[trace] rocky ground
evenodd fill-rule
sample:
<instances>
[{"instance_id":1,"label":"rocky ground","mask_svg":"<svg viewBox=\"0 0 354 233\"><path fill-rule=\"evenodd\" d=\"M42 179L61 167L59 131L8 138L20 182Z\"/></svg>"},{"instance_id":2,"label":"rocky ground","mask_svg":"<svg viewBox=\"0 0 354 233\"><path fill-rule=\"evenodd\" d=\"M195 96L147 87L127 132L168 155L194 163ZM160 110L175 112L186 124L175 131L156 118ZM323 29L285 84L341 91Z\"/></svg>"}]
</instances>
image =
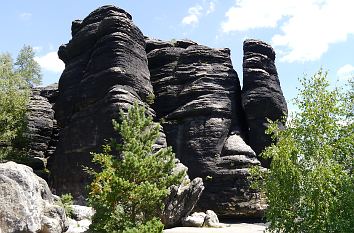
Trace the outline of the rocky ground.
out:
<instances>
[{"instance_id":1,"label":"rocky ground","mask_svg":"<svg viewBox=\"0 0 354 233\"><path fill-rule=\"evenodd\" d=\"M241 233L259 233L264 232L265 228L266 230L266 225L263 223L231 223L233 224L229 224L229 227L219 228L208 228L188 227L178 227L170 229L164 230L164 233L236 233L234 232Z\"/></svg>"}]
</instances>

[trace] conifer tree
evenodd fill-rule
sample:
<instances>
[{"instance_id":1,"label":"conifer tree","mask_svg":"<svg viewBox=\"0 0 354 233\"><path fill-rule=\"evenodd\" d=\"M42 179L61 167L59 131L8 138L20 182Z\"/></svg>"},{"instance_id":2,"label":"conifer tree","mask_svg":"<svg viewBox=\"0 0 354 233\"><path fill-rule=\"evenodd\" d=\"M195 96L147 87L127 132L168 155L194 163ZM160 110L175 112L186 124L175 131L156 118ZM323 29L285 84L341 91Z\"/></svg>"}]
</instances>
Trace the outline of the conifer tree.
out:
<instances>
[{"instance_id":1,"label":"conifer tree","mask_svg":"<svg viewBox=\"0 0 354 233\"><path fill-rule=\"evenodd\" d=\"M102 169L98 172L91 169L88 170L93 176L93 180L89 187L89 202L96 211L90 230L97 232L140 232L153 233L162 232L163 226L158 217L163 206L163 202L168 194L171 185L180 183L184 174L171 174L175 164L175 157L170 147L157 150L153 147L160 134L160 125L153 122L152 117L147 115L145 108L136 103L125 113L120 111L120 121L113 120L113 126L115 131L119 133L122 139L122 145L113 139L108 143L104 145L102 153L92 153L94 163L98 164Z\"/></svg>"}]
</instances>

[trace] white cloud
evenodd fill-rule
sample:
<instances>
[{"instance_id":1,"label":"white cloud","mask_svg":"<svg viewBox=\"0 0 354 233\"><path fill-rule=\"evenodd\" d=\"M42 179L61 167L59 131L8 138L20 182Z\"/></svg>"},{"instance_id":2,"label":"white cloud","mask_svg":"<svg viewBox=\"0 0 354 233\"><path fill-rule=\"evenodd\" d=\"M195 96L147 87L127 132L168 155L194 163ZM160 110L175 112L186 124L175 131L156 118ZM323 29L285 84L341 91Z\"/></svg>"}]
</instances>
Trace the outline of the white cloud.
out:
<instances>
[{"instance_id":1,"label":"white cloud","mask_svg":"<svg viewBox=\"0 0 354 233\"><path fill-rule=\"evenodd\" d=\"M354 34L354 29L353 25L354 19L354 15L351 10L354 9L354 1L350 0L270 0L266 1L262 0L237 0L235 6L231 7L226 13L227 20L221 24L223 32L240 31L245 31L250 29L265 28L275 28L280 29L280 33L276 34L272 37L272 45L278 48L282 52L281 60L286 62L303 61L311 61L319 59L328 49L331 44L345 41L349 35Z\"/></svg>"},{"instance_id":2,"label":"white cloud","mask_svg":"<svg viewBox=\"0 0 354 233\"><path fill-rule=\"evenodd\" d=\"M34 58L40 65L42 69L53 72L58 73L62 72L64 70L65 66L63 62L59 59L57 53L55 52L50 52L42 56L38 56Z\"/></svg>"},{"instance_id":3,"label":"white cloud","mask_svg":"<svg viewBox=\"0 0 354 233\"><path fill-rule=\"evenodd\" d=\"M35 53L40 52L44 49L43 48L42 46L34 46L33 48L34 52L37 52Z\"/></svg>"},{"instance_id":4,"label":"white cloud","mask_svg":"<svg viewBox=\"0 0 354 233\"><path fill-rule=\"evenodd\" d=\"M199 20L199 18L201 15L203 8L201 5L196 5L194 6L189 8L188 11L188 15L186 16L182 19L182 23L188 25L194 25L198 24Z\"/></svg>"},{"instance_id":5,"label":"white cloud","mask_svg":"<svg viewBox=\"0 0 354 233\"><path fill-rule=\"evenodd\" d=\"M26 12L22 12L24 13L19 14L19 18L22 20L26 21L31 19L32 15L33 14Z\"/></svg>"},{"instance_id":6,"label":"white cloud","mask_svg":"<svg viewBox=\"0 0 354 233\"><path fill-rule=\"evenodd\" d=\"M281 19L286 12L286 5L284 0L266 0L268 1L260 0L237 0L235 6L231 7L226 13L227 21L222 23L222 29L224 32L239 31L245 31L251 29L269 27L273 28L277 26L277 22Z\"/></svg>"},{"instance_id":7,"label":"white cloud","mask_svg":"<svg viewBox=\"0 0 354 233\"><path fill-rule=\"evenodd\" d=\"M208 7L207 12L206 10L206 15L207 15L214 12L215 10L215 4L216 6L215 2L211 1L210 0Z\"/></svg>"},{"instance_id":8,"label":"white cloud","mask_svg":"<svg viewBox=\"0 0 354 233\"><path fill-rule=\"evenodd\" d=\"M339 80L348 80L353 77L354 77L354 66L349 64L347 64L341 67L337 70L337 76Z\"/></svg>"},{"instance_id":9,"label":"white cloud","mask_svg":"<svg viewBox=\"0 0 354 233\"><path fill-rule=\"evenodd\" d=\"M214 0L209 1L205 0L203 0L202 4L198 4L193 6L188 9L188 15L185 16L182 20L182 24L195 26L198 24L201 17L208 15L214 12L216 7L216 1Z\"/></svg>"}]
</instances>

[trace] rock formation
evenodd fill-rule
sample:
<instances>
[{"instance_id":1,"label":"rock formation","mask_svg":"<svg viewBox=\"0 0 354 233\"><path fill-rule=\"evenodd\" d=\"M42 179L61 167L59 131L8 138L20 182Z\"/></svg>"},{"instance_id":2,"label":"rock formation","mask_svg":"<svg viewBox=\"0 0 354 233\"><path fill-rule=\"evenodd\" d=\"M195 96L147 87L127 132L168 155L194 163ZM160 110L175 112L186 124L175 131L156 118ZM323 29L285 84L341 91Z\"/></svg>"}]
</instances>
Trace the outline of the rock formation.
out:
<instances>
[{"instance_id":1,"label":"rock formation","mask_svg":"<svg viewBox=\"0 0 354 233\"><path fill-rule=\"evenodd\" d=\"M249 144L258 156L264 148L270 145L272 141L270 136L265 133L267 126L267 119L274 120L280 120L287 115L287 105L281 89L276 67L274 62L275 58L275 52L271 46L261 41L255 40L245 40L243 47L244 52L243 65L243 78L242 103L247 120ZM269 167L270 161L262 160L262 166Z\"/></svg>"},{"instance_id":2,"label":"rock formation","mask_svg":"<svg viewBox=\"0 0 354 233\"><path fill-rule=\"evenodd\" d=\"M177 157L190 168L189 174L192 178L200 176L204 179L205 189L198 204L199 208L203 210L212 209L222 217L236 216L261 217L264 207L261 203L256 192L249 189L249 183L247 179L249 175L248 168L260 165L255 153L243 140L245 129L244 114L241 104L241 90L236 71L232 67L229 49L214 49L189 41L164 42L159 40L147 39L147 50L151 80L156 98L153 107L156 112L157 117L162 123L166 136L168 144L173 147Z\"/></svg>"},{"instance_id":3,"label":"rock formation","mask_svg":"<svg viewBox=\"0 0 354 233\"><path fill-rule=\"evenodd\" d=\"M46 87L40 87L33 89L31 98L28 107L29 110L27 119L28 121L28 133L27 137L29 142L29 151L28 158L24 163L34 169L35 173L43 178L48 179L48 175L46 169L47 159L54 153L57 140L58 140L58 130L54 116L53 106L56 100L57 92L57 85L53 85Z\"/></svg>"},{"instance_id":4,"label":"rock formation","mask_svg":"<svg viewBox=\"0 0 354 233\"><path fill-rule=\"evenodd\" d=\"M179 186L173 185L170 189L170 193L166 199L164 208L160 216L162 221L166 228L168 228L180 225L182 219L190 214L194 208L198 201L204 189L204 187L202 179L198 177L191 181L187 174ZM175 168L173 172L178 173L182 171L188 172L188 168L178 161Z\"/></svg>"},{"instance_id":5,"label":"rock formation","mask_svg":"<svg viewBox=\"0 0 354 233\"><path fill-rule=\"evenodd\" d=\"M50 183L57 194L71 193L79 204L85 201L85 185L91 180L83 170L83 166L92 166L90 152L100 151L105 139L114 137L119 140L112 127L111 119L117 117L119 109L124 111L135 102L148 108L148 112L162 124L168 145L172 146L178 159L189 168L188 174L191 179L202 176L205 188L196 209L203 210L212 209L221 217L262 217L265 205L255 190L250 189L248 179L250 167L262 165L256 156L271 142L269 136L265 135L266 117L276 121L286 114L286 103L282 94L274 62L275 54L272 48L263 42L250 39L244 42L243 85L242 91L236 71L232 67L229 49L213 49L189 40L179 40L172 42L146 38L132 22L132 17L122 9L112 6L104 6L94 11L83 20L75 20L72 25L72 39L66 44L60 47L58 54L65 64L65 69L60 78L58 90L52 87L37 90L32 98L30 119L32 157L38 159L42 163L50 156L48 163L51 172ZM186 185L171 188L171 195L166 201L166 207L163 217L166 224L171 226L177 223L183 215L188 215L203 189L201 181L197 178ZM156 146L167 146L164 137ZM155 103L148 106L154 95ZM263 166L268 166L267 161L263 161ZM56 122L60 132L58 137Z\"/></svg>"},{"instance_id":6,"label":"rock formation","mask_svg":"<svg viewBox=\"0 0 354 233\"><path fill-rule=\"evenodd\" d=\"M83 170L83 166L91 166L91 157L90 152L101 150L100 146L105 140L118 136L113 133L112 119L117 118L119 110L125 110L135 102L145 106L148 97L152 95L152 87L149 80L149 73L145 51L145 43L143 34L132 22L130 15L122 9L112 6L104 6L92 12L82 21L74 21L72 25L72 38L69 43L61 46L58 53L60 58L65 62L65 69L60 78L59 85L59 93L55 108L55 114L60 130L60 135L54 157L50 164L52 175L51 183L57 193L70 193L77 198L85 194L85 186L88 182L88 176Z\"/></svg>"},{"instance_id":7,"label":"rock formation","mask_svg":"<svg viewBox=\"0 0 354 233\"><path fill-rule=\"evenodd\" d=\"M49 233L61 233L66 231L68 227L68 221L65 214L64 208L59 205L55 202L55 198L52 194L46 182L41 178L34 174L32 169L30 167L12 162L5 163L0 163L0 232L7 233L23 232L30 233L44 232Z\"/></svg>"}]
</instances>

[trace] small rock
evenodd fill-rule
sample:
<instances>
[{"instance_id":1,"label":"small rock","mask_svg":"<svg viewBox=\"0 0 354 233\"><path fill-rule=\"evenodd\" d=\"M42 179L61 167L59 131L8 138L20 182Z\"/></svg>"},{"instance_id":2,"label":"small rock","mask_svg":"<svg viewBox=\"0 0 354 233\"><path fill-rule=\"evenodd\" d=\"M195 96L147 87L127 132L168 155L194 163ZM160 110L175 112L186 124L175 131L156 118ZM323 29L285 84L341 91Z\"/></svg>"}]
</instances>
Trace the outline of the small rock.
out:
<instances>
[{"instance_id":1,"label":"small rock","mask_svg":"<svg viewBox=\"0 0 354 233\"><path fill-rule=\"evenodd\" d=\"M207 210L204 222L203 227L207 227L218 228L226 227L228 225L220 223L218 217L215 212L211 210Z\"/></svg>"},{"instance_id":2,"label":"small rock","mask_svg":"<svg viewBox=\"0 0 354 233\"><path fill-rule=\"evenodd\" d=\"M92 221L88 219L84 219L79 221L77 221L73 219L69 219L69 229L64 233L87 233L89 229L90 224L91 226Z\"/></svg>"},{"instance_id":3,"label":"small rock","mask_svg":"<svg viewBox=\"0 0 354 233\"><path fill-rule=\"evenodd\" d=\"M202 227L204 223L206 215L206 213L202 212L196 212L189 216L188 216L182 219L182 226L187 227Z\"/></svg>"},{"instance_id":4,"label":"small rock","mask_svg":"<svg viewBox=\"0 0 354 233\"><path fill-rule=\"evenodd\" d=\"M77 221L86 220L91 220L95 212L93 208L91 207L76 205L72 205L72 213L73 219Z\"/></svg>"}]
</instances>

